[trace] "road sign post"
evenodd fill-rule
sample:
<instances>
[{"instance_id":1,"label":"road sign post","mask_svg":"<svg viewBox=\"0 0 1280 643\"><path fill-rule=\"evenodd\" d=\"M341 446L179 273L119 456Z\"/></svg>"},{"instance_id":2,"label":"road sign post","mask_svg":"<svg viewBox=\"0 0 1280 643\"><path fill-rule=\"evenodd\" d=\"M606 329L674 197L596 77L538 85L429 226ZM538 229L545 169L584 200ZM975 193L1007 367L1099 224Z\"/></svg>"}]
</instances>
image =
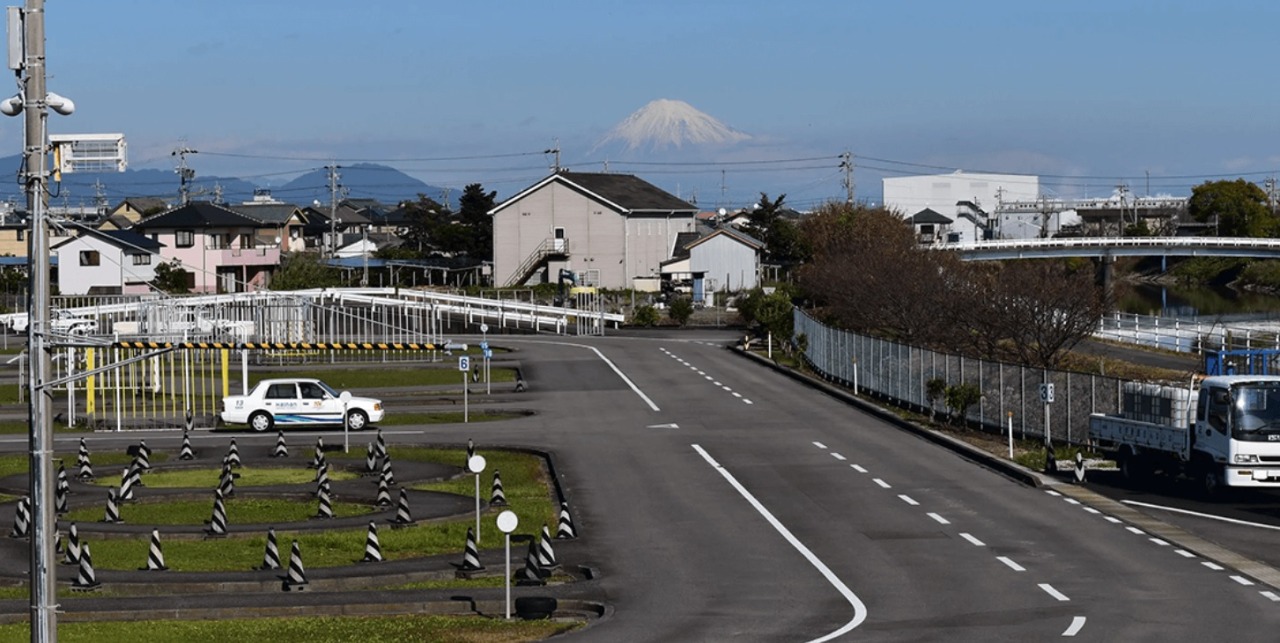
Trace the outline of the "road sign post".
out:
<instances>
[{"instance_id":1,"label":"road sign post","mask_svg":"<svg viewBox=\"0 0 1280 643\"><path fill-rule=\"evenodd\" d=\"M344 453L349 453L349 417L348 413L349 401L352 397L349 391L342 391L339 398L342 404L343 416L344 444Z\"/></svg>"},{"instance_id":2,"label":"road sign post","mask_svg":"<svg viewBox=\"0 0 1280 643\"><path fill-rule=\"evenodd\" d=\"M505 620L511 620L511 568L510 535L518 525L518 517L512 510L504 510L497 518L497 527L505 534L505 582Z\"/></svg>"},{"instance_id":3,"label":"road sign post","mask_svg":"<svg viewBox=\"0 0 1280 643\"><path fill-rule=\"evenodd\" d=\"M480 524L481 517L480 506L480 475L484 470L486 465L486 461L484 457L480 455L474 455L467 461L468 468L475 476L475 500L476 514L475 535L477 547L481 542Z\"/></svg>"},{"instance_id":4,"label":"road sign post","mask_svg":"<svg viewBox=\"0 0 1280 643\"><path fill-rule=\"evenodd\" d=\"M481 348L483 352L484 362L484 374L486 385L486 395L491 395L490 359L491 353L487 340L487 331L490 329L486 323L481 323L480 328L482 336Z\"/></svg>"},{"instance_id":5,"label":"road sign post","mask_svg":"<svg viewBox=\"0 0 1280 643\"><path fill-rule=\"evenodd\" d=\"M1050 409L1051 405L1054 401L1054 383L1046 382L1039 385L1040 398L1044 404L1044 437L1046 452L1046 458L1045 469L1046 473L1054 473L1056 470L1056 458L1053 450L1050 421L1051 417Z\"/></svg>"},{"instance_id":6,"label":"road sign post","mask_svg":"<svg viewBox=\"0 0 1280 643\"><path fill-rule=\"evenodd\" d=\"M470 368L470 362L469 357L464 355L459 357L458 368L462 375L462 381L464 393L464 423L469 423L468 397L468 380Z\"/></svg>"}]
</instances>

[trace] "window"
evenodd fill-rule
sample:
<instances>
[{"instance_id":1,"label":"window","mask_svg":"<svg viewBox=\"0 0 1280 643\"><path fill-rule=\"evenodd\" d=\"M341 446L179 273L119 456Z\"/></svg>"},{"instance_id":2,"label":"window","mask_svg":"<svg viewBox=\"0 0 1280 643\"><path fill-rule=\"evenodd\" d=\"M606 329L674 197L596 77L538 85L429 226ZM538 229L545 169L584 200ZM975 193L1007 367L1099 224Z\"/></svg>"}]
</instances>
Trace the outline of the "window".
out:
<instances>
[{"instance_id":1,"label":"window","mask_svg":"<svg viewBox=\"0 0 1280 643\"><path fill-rule=\"evenodd\" d=\"M79 266L100 266L100 254L98 251L88 250L79 252Z\"/></svg>"},{"instance_id":2,"label":"window","mask_svg":"<svg viewBox=\"0 0 1280 643\"><path fill-rule=\"evenodd\" d=\"M188 248L194 246L194 230L177 230L175 233L175 246L181 248Z\"/></svg>"},{"instance_id":3,"label":"window","mask_svg":"<svg viewBox=\"0 0 1280 643\"><path fill-rule=\"evenodd\" d=\"M265 396L266 399L297 399L297 391L294 383L284 383L282 384L273 384L268 387Z\"/></svg>"},{"instance_id":4,"label":"window","mask_svg":"<svg viewBox=\"0 0 1280 643\"><path fill-rule=\"evenodd\" d=\"M151 254L133 254L132 257L132 265L151 265Z\"/></svg>"},{"instance_id":5,"label":"window","mask_svg":"<svg viewBox=\"0 0 1280 643\"><path fill-rule=\"evenodd\" d=\"M255 236L251 233L245 233L240 235L240 240L239 244L241 249L251 249L255 247Z\"/></svg>"}]
</instances>

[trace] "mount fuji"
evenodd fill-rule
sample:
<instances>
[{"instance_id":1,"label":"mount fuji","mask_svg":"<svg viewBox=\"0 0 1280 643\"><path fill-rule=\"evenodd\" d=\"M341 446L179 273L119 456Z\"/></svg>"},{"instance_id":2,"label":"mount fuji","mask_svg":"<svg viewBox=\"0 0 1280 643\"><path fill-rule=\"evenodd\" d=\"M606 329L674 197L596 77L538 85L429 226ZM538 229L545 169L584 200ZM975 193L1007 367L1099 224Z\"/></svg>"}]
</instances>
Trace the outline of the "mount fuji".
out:
<instances>
[{"instance_id":1,"label":"mount fuji","mask_svg":"<svg viewBox=\"0 0 1280 643\"><path fill-rule=\"evenodd\" d=\"M658 99L652 101L630 115L611 129L598 141L594 144L589 153L610 149L626 153L636 152L645 153L659 152L688 147L713 147L729 145L749 140L751 136L729 126L683 101L668 99Z\"/></svg>"}]
</instances>

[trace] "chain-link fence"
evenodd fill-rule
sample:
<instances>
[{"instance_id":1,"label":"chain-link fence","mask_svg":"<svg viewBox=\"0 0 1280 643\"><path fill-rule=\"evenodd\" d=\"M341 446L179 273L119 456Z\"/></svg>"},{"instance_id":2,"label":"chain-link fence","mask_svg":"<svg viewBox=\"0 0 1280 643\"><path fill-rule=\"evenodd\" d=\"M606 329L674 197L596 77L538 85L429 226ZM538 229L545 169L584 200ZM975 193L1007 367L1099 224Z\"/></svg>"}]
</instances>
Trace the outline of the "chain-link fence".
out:
<instances>
[{"instance_id":1,"label":"chain-link fence","mask_svg":"<svg viewBox=\"0 0 1280 643\"><path fill-rule=\"evenodd\" d=\"M948 388L967 384L975 386L982 397L964 412L966 420L990 432L1001 432L1011 424L1016 438L1044 438L1047 425L1054 442L1087 443L1090 413L1119 413L1124 380L1098 375L1046 369L959 356L871 337L826 326L798 308L794 310L795 338L805 337L801 343L807 364L826 379L919 412L947 414L944 399L928 400L929 380L941 379ZM1041 384L1053 384L1053 402L1046 406L1041 397Z\"/></svg>"}]
</instances>

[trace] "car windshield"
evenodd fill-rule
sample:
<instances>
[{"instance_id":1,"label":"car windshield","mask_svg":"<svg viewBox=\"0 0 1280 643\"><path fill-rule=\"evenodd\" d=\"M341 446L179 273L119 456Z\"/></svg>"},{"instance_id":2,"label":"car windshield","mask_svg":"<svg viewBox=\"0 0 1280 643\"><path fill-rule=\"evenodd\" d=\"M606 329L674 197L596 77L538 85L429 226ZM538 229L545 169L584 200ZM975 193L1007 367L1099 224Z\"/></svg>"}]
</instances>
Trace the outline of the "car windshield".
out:
<instances>
[{"instance_id":1,"label":"car windshield","mask_svg":"<svg viewBox=\"0 0 1280 643\"><path fill-rule=\"evenodd\" d=\"M316 384L320 387L332 397L336 399L339 397L339 393L334 390L333 388L321 381L317 381Z\"/></svg>"},{"instance_id":2,"label":"car windshield","mask_svg":"<svg viewBox=\"0 0 1280 643\"><path fill-rule=\"evenodd\" d=\"M1280 383L1255 383L1233 387L1232 396L1233 405L1232 418L1233 435L1240 439L1270 439L1269 435L1280 435Z\"/></svg>"}]
</instances>

